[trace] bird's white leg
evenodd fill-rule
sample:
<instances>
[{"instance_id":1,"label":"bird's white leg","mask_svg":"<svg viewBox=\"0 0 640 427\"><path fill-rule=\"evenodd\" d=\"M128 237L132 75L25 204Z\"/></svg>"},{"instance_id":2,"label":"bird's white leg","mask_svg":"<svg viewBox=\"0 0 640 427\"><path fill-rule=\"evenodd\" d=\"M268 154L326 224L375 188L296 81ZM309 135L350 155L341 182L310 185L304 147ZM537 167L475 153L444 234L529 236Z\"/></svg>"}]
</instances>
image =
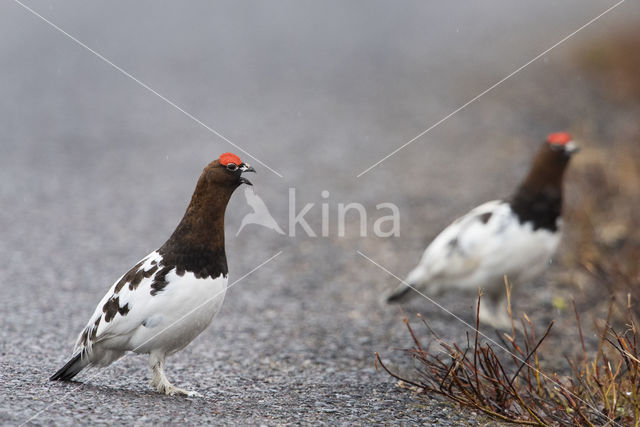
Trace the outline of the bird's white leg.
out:
<instances>
[{"instance_id":1,"label":"bird's white leg","mask_svg":"<svg viewBox=\"0 0 640 427\"><path fill-rule=\"evenodd\" d=\"M511 322L511 318L508 313L508 302L507 297L505 292L501 297L497 305L501 324L506 325L501 328L510 330L512 326ZM513 326L518 333L525 333L521 322L521 317L515 314L513 310L513 302L512 304Z\"/></svg>"},{"instance_id":2,"label":"bird's white leg","mask_svg":"<svg viewBox=\"0 0 640 427\"><path fill-rule=\"evenodd\" d=\"M499 330L511 330L511 320L508 314L507 305L507 299L505 294L493 294L489 293L482 297L480 304L479 317L481 324L485 324ZM522 331L521 325L514 316L514 325L516 330Z\"/></svg>"},{"instance_id":3,"label":"bird's white leg","mask_svg":"<svg viewBox=\"0 0 640 427\"><path fill-rule=\"evenodd\" d=\"M480 325L486 325L498 329L506 329L509 323L505 323L505 318L502 314L502 310L506 307L501 306L499 302L496 301L501 298L497 294L485 291L480 301L480 308L478 312L478 316L480 321Z\"/></svg>"},{"instance_id":4,"label":"bird's white leg","mask_svg":"<svg viewBox=\"0 0 640 427\"><path fill-rule=\"evenodd\" d=\"M194 391L190 391L176 387L170 383L165 374L164 369L164 355L160 355L152 353L150 356L149 362L152 368L153 373L152 386L159 392L168 395L184 395L192 397L202 397L200 394Z\"/></svg>"},{"instance_id":5,"label":"bird's white leg","mask_svg":"<svg viewBox=\"0 0 640 427\"><path fill-rule=\"evenodd\" d=\"M489 298L485 297L481 299L480 304L479 310L477 311L480 324L480 326L485 325L494 326L495 318L492 308L490 305ZM476 301L476 308L478 303Z\"/></svg>"}]
</instances>

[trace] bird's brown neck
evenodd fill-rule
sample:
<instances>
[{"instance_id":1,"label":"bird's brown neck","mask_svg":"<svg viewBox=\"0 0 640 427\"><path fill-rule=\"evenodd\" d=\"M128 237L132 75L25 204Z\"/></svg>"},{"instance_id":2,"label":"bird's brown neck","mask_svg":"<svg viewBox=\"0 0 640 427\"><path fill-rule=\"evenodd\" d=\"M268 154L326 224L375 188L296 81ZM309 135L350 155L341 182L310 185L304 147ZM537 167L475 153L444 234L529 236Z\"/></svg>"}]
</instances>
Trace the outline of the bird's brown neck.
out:
<instances>
[{"instance_id":1,"label":"bird's brown neck","mask_svg":"<svg viewBox=\"0 0 640 427\"><path fill-rule=\"evenodd\" d=\"M181 221L172 235L159 250L165 264L176 265L178 272L185 270L193 273L198 277L217 276L221 274L227 275L227 267L225 249L224 220L226 207L234 188L213 188L202 178L197 185L189 205Z\"/></svg>"},{"instance_id":2,"label":"bird's brown neck","mask_svg":"<svg viewBox=\"0 0 640 427\"><path fill-rule=\"evenodd\" d=\"M569 158L560 152L555 152L545 142L536 156L528 174L511 198L510 203L512 208L522 223L531 222L534 229L542 228L552 231L557 231L557 220L561 216L562 206L562 184L564 174Z\"/></svg>"}]
</instances>

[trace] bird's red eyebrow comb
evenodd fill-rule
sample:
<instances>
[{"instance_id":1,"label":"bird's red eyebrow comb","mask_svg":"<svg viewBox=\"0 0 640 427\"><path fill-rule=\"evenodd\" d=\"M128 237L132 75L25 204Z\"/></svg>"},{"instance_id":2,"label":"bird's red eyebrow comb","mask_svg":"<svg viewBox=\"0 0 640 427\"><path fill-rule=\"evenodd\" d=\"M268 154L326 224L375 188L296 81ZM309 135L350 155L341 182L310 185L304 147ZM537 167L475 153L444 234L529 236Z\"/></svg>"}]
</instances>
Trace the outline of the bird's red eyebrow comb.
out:
<instances>
[{"instance_id":1,"label":"bird's red eyebrow comb","mask_svg":"<svg viewBox=\"0 0 640 427\"><path fill-rule=\"evenodd\" d=\"M242 162L238 156L232 153L228 152L220 155L219 160L220 164L225 166L231 163L238 165L242 164Z\"/></svg>"},{"instance_id":2,"label":"bird's red eyebrow comb","mask_svg":"<svg viewBox=\"0 0 640 427\"><path fill-rule=\"evenodd\" d=\"M547 141L551 144L556 144L563 145L567 143L572 140L572 138L570 134L565 132L559 132L555 133L552 133L548 136Z\"/></svg>"}]
</instances>

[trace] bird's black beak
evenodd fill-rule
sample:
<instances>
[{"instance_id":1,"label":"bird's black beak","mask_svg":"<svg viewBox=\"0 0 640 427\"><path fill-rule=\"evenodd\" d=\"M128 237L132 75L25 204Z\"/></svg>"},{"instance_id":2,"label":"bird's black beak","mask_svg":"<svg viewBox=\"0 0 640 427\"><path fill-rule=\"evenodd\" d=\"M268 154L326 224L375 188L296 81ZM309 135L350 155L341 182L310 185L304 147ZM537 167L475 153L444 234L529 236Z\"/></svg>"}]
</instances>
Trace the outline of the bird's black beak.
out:
<instances>
[{"instance_id":1,"label":"bird's black beak","mask_svg":"<svg viewBox=\"0 0 640 427\"><path fill-rule=\"evenodd\" d=\"M255 169L248 164L244 163L242 163L239 167L239 169L241 173L248 172L252 172L257 173ZM248 179L244 177L240 177L240 184L254 185Z\"/></svg>"},{"instance_id":2,"label":"bird's black beak","mask_svg":"<svg viewBox=\"0 0 640 427\"><path fill-rule=\"evenodd\" d=\"M565 152L571 155L580 151L580 147L573 141L569 141L565 146Z\"/></svg>"}]
</instances>

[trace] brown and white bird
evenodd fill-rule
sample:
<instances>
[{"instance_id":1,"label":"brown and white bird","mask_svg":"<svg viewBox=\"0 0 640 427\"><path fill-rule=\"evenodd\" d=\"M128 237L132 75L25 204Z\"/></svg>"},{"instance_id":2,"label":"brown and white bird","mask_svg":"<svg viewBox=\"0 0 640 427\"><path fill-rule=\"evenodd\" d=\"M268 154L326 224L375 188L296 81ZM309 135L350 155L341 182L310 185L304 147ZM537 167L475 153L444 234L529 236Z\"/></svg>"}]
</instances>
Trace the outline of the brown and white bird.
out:
<instances>
[{"instance_id":1,"label":"brown and white bird","mask_svg":"<svg viewBox=\"0 0 640 427\"><path fill-rule=\"evenodd\" d=\"M107 366L130 351L140 354L149 354L149 362L153 372L152 384L158 392L170 395L179 394L194 396L199 394L175 387L168 380L164 373L165 358L185 347L208 326L222 305L226 291L228 270L225 249L224 220L227 203L235 189L242 184L252 185L241 173L256 171L233 153L225 153L204 168L184 216L171 236L161 247L144 258L114 283L99 303L88 323L78 338L70 360L49 379L54 380L70 380L86 367Z\"/></svg>"},{"instance_id":2,"label":"brown and white bird","mask_svg":"<svg viewBox=\"0 0 640 427\"><path fill-rule=\"evenodd\" d=\"M507 328L511 325L506 309L505 275L516 285L531 281L545 270L560 241L562 222L561 218L563 176L571 156L578 149L568 132L552 133L539 149L528 174L512 196L505 200L495 200L482 204L456 220L439 234L426 249L419 263L408 275L405 281L385 297L388 302L399 302L410 296L419 294L412 289L431 295L458 290L476 290L481 287L484 292L479 315L480 321L497 328Z\"/></svg>"}]
</instances>

